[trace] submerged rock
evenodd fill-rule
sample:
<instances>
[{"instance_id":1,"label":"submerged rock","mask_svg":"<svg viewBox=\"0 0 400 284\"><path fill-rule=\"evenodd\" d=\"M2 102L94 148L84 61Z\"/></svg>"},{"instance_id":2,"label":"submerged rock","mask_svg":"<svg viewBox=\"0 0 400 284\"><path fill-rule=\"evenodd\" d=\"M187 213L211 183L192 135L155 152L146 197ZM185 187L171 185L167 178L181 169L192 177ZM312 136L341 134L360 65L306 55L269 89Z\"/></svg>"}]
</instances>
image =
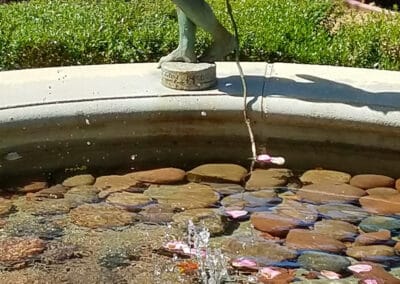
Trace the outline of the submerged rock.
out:
<instances>
[{"instance_id":1,"label":"submerged rock","mask_svg":"<svg viewBox=\"0 0 400 284\"><path fill-rule=\"evenodd\" d=\"M257 190L268 189L272 187L284 186L288 183L288 179L293 176L292 170L286 169L274 168L272 169L255 169L251 174L250 178L247 182L245 188L249 191L253 191Z\"/></svg>"},{"instance_id":2,"label":"submerged rock","mask_svg":"<svg viewBox=\"0 0 400 284\"><path fill-rule=\"evenodd\" d=\"M162 168L158 169L134 172L124 175L128 177L141 182L159 184L170 184L182 182L184 181L186 176L186 172L180 169L176 168Z\"/></svg>"},{"instance_id":3,"label":"submerged rock","mask_svg":"<svg viewBox=\"0 0 400 284\"><path fill-rule=\"evenodd\" d=\"M187 179L192 182L231 182L238 183L242 182L247 174L247 169L239 165L233 164L204 164L193 169L187 172Z\"/></svg>"},{"instance_id":4,"label":"submerged rock","mask_svg":"<svg viewBox=\"0 0 400 284\"><path fill-rule=\"evenodd\" d=\"M225 197L221 200L221 204L225 207L243 209L251 212L255 211L264 210L269 207L274 206L280 202L281 200L273 190L259 190L259 191L239 193L240 194L235 194Z\"/></svg>"},{"instance_id":5,"label":"submerged rock","mask_svg":"<svg viewBox=\"0 0 400 284\"><path fill-rule=\"evenodd\" d=\"M385 230L389 230L393 235L396 235L400 233L400 219L392 218L393 217L377 216L372 216L365 218L359 225L360 229L364 231L365 232L377 232L383 229Z\"/></svg>"},{"instance_id":6,"label":"submerged rock","mask_svg":"<svg viewBox=\"0 0 400 284\"><path fill-rule=\"evenodd\" d=\"M370 214L363 209L357 206L350 204L345 204L329 203L315 207L321 216L328 219L340 220L352 223L357 223L369 216Z\"/></svg>"},{"instance_id":7,"label":"submerged rock","mask_svg":"<svg viewBox=\"0 0 400 284\"><path fill-rule=\"evenodd\" d=\"M314 224L314 232L315 232L328 235L333 238L342 241L351 241L355 239L355 238L358 234L358 229L356 226L346 222L338 220L321 220L323 221L319 221Z\"/></svg>"},{"instance_id":8,"label":"submerged rock","mask_svg":"<svg viewBox=\"0 0 400 284\"><path fill-rule=\"evenodd\" d=\"M361 197L359 201L363 209L367 211L372 213L383 214L391 215L392 214L400 214L400 194L387 194L385 195L382 194L378 195L372 195Z\"/></svg>"},{"instance_id":9,"label":"submerged rock","mask_svg":"<svg viewBox=\"0 0 400 284\"><path fill-rule=\"evenodd\" d=\"M28 259L33 257L41 253L45 250L45 243L43 240L36 238L18 238L7 238L0 241L0 263L15 263L27 261Z\"/></svg>"},{"instance_id":10,"label":"submerged rock","mask_svg":"<svg viewBox=\"0 0 400 284\"><path fill-rule=\"evenodd\" d=\"M353 176L350 181L350 185L351 185L364 189L368 189L378 187L394 187L395 185L395 180L392 178L384 175L368 174L362 174L354 176Z\"/></svg>"},{"instance_id":11,"label":"submerged rock","mask_svg":"<svg viewBox=\"0 0 400 284\"><path fill-rule=\"evenodd\" d=\"M298 199L306 201L319 204L332 203L348 203L357 202L360 197L366 195L365 191L359 188L346 184L312 184L301 187L297 192Z\"/></svg>"},{"instance_id":12,"label":"submerged rock","mask_svg":"<svg viewBox=\"0 0 400 284\"><path fill-rule=\"evenodd\" d=\"M190 183L182 185L152 185L143 193L147 196L153 199L157 200L158 203L169 206L173 208L181 210L188 209L202 208L214 206L219 199L219 195L209 186L201 184L193 183Z\"/></svg>"},{"instance_id":13,"label":"submerged rock","mask_svg":"<svg viewBox=\"0 0 400 284\"><path fill-rule=\"evenodd\" d=\"M384 229L376 232L364 233L359 235L355 240L354 244L357 245L369 245L380 244L384 244L391 240L391 232L388 230L384 230Z\"/></svg>"},{"instance_id":14,"label":"submerged rock","mask_svg":"<svg viewBox=\"0 0 400 284\"><path fill-rule=\"evenodd\" d=\"M128 211L132 211L134 212L139 211L145 206L150 204L154 202L152 199L145 195L141 193L119 192L111 194L107 197L106 202L115 206L119 207Z\"/></svg>"},{"instance_id":15,"label":"submerged rock","mask_svg":"<svg viewBox=\"0 0 400 284\"><path fill-rule=\"evenodd\" d=\"M306 184L318 184L322 183L337 184L347 183L350 181L351 175L347 173L338 171L330 170L320 170L316 169L318 170L309 170L303 173L300 178L301 181Z\"/></svg>"},{"instance_id":16,"label":"submerged rock","mask_svg":"<svg viewBox=\"0 0 400 284\"><path fill-rule=\"evenodd\" d=\"M298 219L293 218L288 216L284 216L277 214L269 212L256 212L251 215L250 220L252 224L256 229L267 233L273 236L281 237L285 237L288 232L292 229L300 225L301 221Z\"/></svg>"},{"instance_id":17,"label":"submerged rock","mask_svg":"<svg viewBox=\"0 0 400 284\"><path fill-rule=\"evenodd\" d=\"M302 225L311 225L317 220L318 216L318 211L316 210L316 206L311 204L303 203L293 200L288 199L284 199L283 202L274 208L274 212L280 215L294 218L299 220Z\"/></svg>"},{"instance_id":18,"label":"submerged rock","mask_svg":"<svg viewBox=\"0 0 400 284\"><path fill-rule=\"evenodd\" d=\"M80 175L77 175L70 177L66 179L62 182L62 185L66 187L75 187L79 186L90 185L94 184L95 180L95 178L90 174L84 174Z\"/></svg>"},{"instance_id":19,"label":"submerged rock","mask_svg":"<svg viewBox=\"0 0 400 284\"><path fill-rule=\"evenodd\" d=\"M305 251L300 255L298 259L298 263L304 268L310 270L320 271L325 270L332 271L338 273L344 272L347 268L352 263L345 257L328 253L313 251Z\"/></svg>"},{"instance_id":20,"label":"submerged rock","mask_svg":"<svg viewBox=\"0 0 400 284\"><path fill-rule=\"evenodd\" d=\"M373 259L377 259L377 257L388 257L393 256L395 255L395 251L393 247L388 246L384 245L369 245L367 246L355 246L351 247L346 250L346 254L351 257L361 260Z\"/></svg>"},{"instance_id":21,"label":"submerged rock","mask_svg":"<svg viewBox=\"0 0 400 284\"><path fill-rule=\"evenodd\" d=\"M312 231L300 229L293 229L289 231L286 240L286 246L293 249L302 250L316 250L335 253L339 253L345 251L346 247L343 243L325 234L322 234Z\"/></svg>"},{"instance_id":22,"label":"submerged rock","mask_svg":"<svg viewBox=\"0 0 400 284\"><path fill-rule=\"evenodd\" d=\"M18 188L18 192L25 193L33 193L39 191L48 187L48 183L45 181L32 181L32 182L20 188Z\"/></svg>"},{"instance_id":23,"label":"submerged rock","mask_svg":"<svg viewBox=\"0 0 400 284\"><path fill-rule=\"evenodd\" d=\"M7 215L12 212L13 208L13 202L11 200L5 199L0 197L0 217L3 216Z\"/></svg>"}]
</instances>

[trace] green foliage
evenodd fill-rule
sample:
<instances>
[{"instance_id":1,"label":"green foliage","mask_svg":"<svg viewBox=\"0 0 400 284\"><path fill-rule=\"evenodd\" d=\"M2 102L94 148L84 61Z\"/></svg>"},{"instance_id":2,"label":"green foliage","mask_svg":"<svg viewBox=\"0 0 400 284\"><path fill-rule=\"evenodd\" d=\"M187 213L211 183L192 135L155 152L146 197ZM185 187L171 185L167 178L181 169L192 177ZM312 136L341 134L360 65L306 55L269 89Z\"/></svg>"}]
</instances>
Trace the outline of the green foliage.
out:
<instances>
[{"instance_id":1,"label":"green foliage","mask_svg":"<svg viewBox=\"0 0 400 284\"><path fill-rule=\"evenodd\" d=\"M136 62L154 62L173 49L176 45L178 35L175 12L172 2L168 0L32 0L0 6L0 70L65 65ZM375 66L382 68L400 70L400 16L376 15L364 16L362 20L358 21L344 9L341 3L330 0L304 0L300 1L264 0L231 0L240 33L242 60L263 61L271 61L341 65L371 68ZM209 3L214 7L219 19L230 28L229 18L226 14L225 0L213 0ZM197 46L200 53L210 44L210 37L200 30Z\"/></svg>"}]
</instances>

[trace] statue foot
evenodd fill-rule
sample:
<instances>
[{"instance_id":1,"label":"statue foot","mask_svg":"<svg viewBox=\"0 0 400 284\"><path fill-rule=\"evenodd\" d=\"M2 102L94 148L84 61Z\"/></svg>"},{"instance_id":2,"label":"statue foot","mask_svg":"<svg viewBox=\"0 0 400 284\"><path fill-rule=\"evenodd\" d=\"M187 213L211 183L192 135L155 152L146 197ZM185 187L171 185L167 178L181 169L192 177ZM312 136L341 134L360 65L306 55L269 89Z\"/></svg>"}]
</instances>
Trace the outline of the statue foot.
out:
<instances>
[{"instance_id":1,"label":"statue foot","mask_svg":"<svg viewBox=\"0 0 400 284\"><path fill-rule=\"evenodd\" d=\"M162 63L167 62L185 62L192 63L197 62L196 56L194 52L188 50L182 49L179 47L169 54L161 58L158 63L158 68L161 68Z\"/></svg>"},{"instance_id":2,"label":"statue foot","mask_svg":"<svg viewBox=\"0 0 400 284\"><path fill-rule=\"evenodd\" d=\"M216 38L205 54L201 57L200 56L199 61L204 62L213 63L216 61L220 61L224 59L227 55L235 49L236 41L234 36L230 34L228 36L223 39L219 38Z\"/></svg>"}]
</instances>

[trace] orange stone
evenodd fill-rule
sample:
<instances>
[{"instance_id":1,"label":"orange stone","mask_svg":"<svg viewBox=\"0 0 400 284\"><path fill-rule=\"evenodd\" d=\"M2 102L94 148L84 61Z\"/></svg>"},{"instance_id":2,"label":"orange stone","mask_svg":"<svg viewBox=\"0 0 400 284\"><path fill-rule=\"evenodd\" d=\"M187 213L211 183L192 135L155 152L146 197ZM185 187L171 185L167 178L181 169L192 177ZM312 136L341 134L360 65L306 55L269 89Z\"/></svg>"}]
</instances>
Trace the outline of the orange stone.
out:
<instances>
[{"instance_id":1,"label":"orange stone","mask_svg":"<svg viewBox=\"0 0 400 284\"><path fill-rule=\"evenodd\" d=\"M400 212L400 194L395 194L397 195L373 195L365 196L360 198L359 201L362 206L362 208L369 212L373 213L384 214L399 214Z\"/></svg>"}]
</instances>

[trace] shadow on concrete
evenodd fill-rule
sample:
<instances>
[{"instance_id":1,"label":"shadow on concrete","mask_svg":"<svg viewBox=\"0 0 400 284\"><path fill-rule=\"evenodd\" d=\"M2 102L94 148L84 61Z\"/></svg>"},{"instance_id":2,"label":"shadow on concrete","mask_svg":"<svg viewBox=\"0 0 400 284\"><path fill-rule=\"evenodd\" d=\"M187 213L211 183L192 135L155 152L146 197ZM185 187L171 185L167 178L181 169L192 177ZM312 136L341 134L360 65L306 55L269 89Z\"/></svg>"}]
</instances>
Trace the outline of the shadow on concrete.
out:
<instances>
[{"instance_id":1,"label":"shadow on concrete","mask_svg":"<svg viewBox=\"0 0 400 284\"><path fill-rule=\"evenodd\" d=\"M253 93L262 89L264 96L289 98L318 103L340 103L360 107L367 107L371 109L387 113L391 109L396 110L400 110L400 91L374 92L370 92L350 85L329 80L315 76L304 74L296 74L296 76L307 82L300 82L290 79L277 77L265 78L261 76L245 76L248 87L248 97L258 97L261 93ZM218 86L219 90L233 96L242 96L242 90L240 76L230 76L232 77L221 78ZM234 88L228 88L223 85L228 82L232 82ZM254 83L258 87L252 87Z\"/></svg>"}]
</instances>

